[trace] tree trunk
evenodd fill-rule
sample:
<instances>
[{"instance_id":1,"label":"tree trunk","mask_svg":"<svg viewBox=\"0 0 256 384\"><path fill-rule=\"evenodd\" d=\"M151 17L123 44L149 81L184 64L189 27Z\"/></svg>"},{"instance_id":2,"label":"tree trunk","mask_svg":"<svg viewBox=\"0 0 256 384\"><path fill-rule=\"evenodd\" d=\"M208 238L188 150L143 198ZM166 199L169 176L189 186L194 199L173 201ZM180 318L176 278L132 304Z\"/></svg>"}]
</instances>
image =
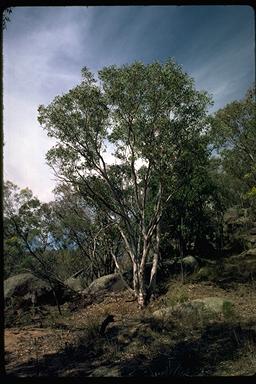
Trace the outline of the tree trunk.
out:
<instances>
[{"instance_id":1,"label":"tree trunk","mask_svg":"<svg viewBox=\"0 0 256 384\"><path fill-rule=\"evenodd\" d=\"M138 264L135 260L133 263L133 287L135 296L137 299L138 304L140 308L144 308L146 304L146 290L145 285L144 272L145 266L138 265Z\"/></svg>"},{"instance_id":2,"label":"tree trunk","mask_svg":"<svg viewBox=\"0 0 256 384\"><path fill-rule=\"evenodd\" d=\"M143 264L139 269L139 290L137 300L138 298L138 304L141 309L145 308L147 295L145 284L145 278L144 273L145 265Z\"/></svg>"},{"instance_id":3,"label":"tree trunk","mask_svg":"<svg viewBox=\"0 0 256 384\"><path fill-rule=\"evenodd\" d=\"M139 274L137 262L135 260L133 263L133 287L136 297L138 297L139 293L139 279L138 272Z\"/></svg>"},{"instance_id":4,"label":"tree trunk","mask_svg":"<svg viewBox=\"0 0 256 384\"><path fill-rule=\"evenodd\" d=\"M183 230L183 218L181 215L180 224L180 236L179 240L180 256L181 275L181 280L183 284L184 282L184 275L183 264L182 260L184 256L184 247Z\"/></svg>"},{"instance_id":5,"label":"tree trunk","mask_svg":"<svg viewBox=\"0 0 256 384\"><path fill-rule=\"evenodd\" d=\"M220 258L222 257L223 253L223 216L222 214L220 219L219 226L219 240L218 244L219 242L218 250Z\"/></svg>"},{"instance_id":6,"label":"tree trunk","mask_svg":"<svg viewBox=\"0 0 256 384\"><path fill-rule=\"evenodd\" d=\"M148 298L149 300L154 293L156 288L156 282L157 270L159 258L160 237L160 226L159 221L156 228L156 243L154 251L153 262L152 266L151 271L149 286Z\"/></svg>"},{"instance_id":7,"label":"tree trunk","mask_svg":"<svg viewBox=\"0 0 256 384\"><path fill-rule=\"evenodd\" d=\"M142 287L141 286L139 291L138 298L138 304L140 308L141 309L145 308L146 302L146 295L147 297L145 289Z\"/></svg>"}]
</instances>

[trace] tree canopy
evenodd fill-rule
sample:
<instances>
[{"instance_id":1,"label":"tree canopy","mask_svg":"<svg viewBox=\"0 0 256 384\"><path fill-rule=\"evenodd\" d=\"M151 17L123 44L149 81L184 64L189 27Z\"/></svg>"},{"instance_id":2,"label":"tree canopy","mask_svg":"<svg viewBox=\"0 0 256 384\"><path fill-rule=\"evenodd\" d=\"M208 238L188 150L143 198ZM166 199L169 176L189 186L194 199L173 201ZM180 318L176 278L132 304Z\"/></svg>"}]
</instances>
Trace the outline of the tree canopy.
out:
<instances>
[{"instance_id":1,"label":"tree canopy","mask_svg":"<svg viewBox=\"0 0 256 384\"><path fill-rule=\"evenodd\" d=\"M256 143L256 113L255 90L255 86L252 86L247 92L245 96L242 100L233 102L216 112L212 122L212 132L213 144L217 150L220 156L220 165L222 168L222 172L225 178L225 185L231 189L234 197L231 201L241 204L246 204L250 203L255 205L256 191L256 157L255 153Z\"/></svg>"},{"instance_id":2,"label":"tree canopy","mask_svg":"<svg viewBox=\"0 0 256 384\"><path fill-rule=\"evenodd\" d=\"M27 188L22 190L8 180L4 186L4 252L6 277L27 267L49 279L65 280L69 276L77 273L77 269L86 271L88 284L98 277L115 272L121 273L122 277L133 275L131 289L142 308L156 291L157 272L167 259L192 255L221 259L223 252L224 214L229 207L244 208L256 217L255 150L255 88L250 88L244 99L232 102L210 116L207 109L212 102L206 92L196 90L192 79L173 60L162 63L156 62L148 65L138 62L129 65L105 67L94 76L87 68L83 68L81 83L65 94L58 96L47 106L40 105L38 120L49 136L54 138L56 143L46 154L48 164L53 168L59 182L54 191L55 200L44 204Z\"/></svg>"},{"instance_id":3,"label":"tree canopy","mask_svg":"<svg viewBox=\"0 0 256 384\"><path fill-rule=\"evenodd\" d=\"M146 65L137 61L130 65L106 67L99 71L97 81L87 68L82 69L82 82L66 94L56 97L49 106L39 106L39 121L49 136L56 138L57 144L47 152L47 161L61 180L72 185L87 200L104 211L110 223L118 229L123 240L126 251L130 258L133 266L133 288L141 307L145 304L148 294L154 287L159 253L160 228L159 223L166 205L175 191L173 187L178 176L177 165L188 147L200 141L209 127L207 110L210 100L206 93L197 91L191 78L174 61L170 60L163 64L158 62ZM154 258L149 284L145 283L145 263L150 257ZM109 147L115 160L111 163L107 161Z\"/></svg>"}]
</instances>

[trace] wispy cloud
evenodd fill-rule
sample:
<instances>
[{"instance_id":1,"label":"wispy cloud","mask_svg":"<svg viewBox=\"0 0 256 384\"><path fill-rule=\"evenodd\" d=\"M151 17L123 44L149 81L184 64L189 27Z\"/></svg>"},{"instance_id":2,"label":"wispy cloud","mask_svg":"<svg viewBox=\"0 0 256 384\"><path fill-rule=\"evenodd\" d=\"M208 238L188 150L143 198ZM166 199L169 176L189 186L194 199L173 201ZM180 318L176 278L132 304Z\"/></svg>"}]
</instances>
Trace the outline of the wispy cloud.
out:
<instances>
[{"instance_id":1,"label":"wispy cloud","mask_svg":"<svg viewBox=\"0 0 256 384\"><path fill-rule=\"evenodd\" d=\"M55 96L66 92L80 81L80 70L86 64L92 71L96 71L107 65L128 63L137 60L148 62L174 57L195 80L197 88L208 90L213 96L215 102L214 111L231 100L242 97L254 78L254 26L253 11L248 7L155 7L16 7L4 35L3 53L4 61L4 176L21 186L28 186L43 200L47 201L53 197L51 191L54 187L54 177L45 163L45 154L53 143L46 135L37 122L37 109L39 104L49 104Z\"/></svg>"},{"instance_id":2,"label":"wispy cloud","mask_svg":"<svg viewBox=\"0 0 256 384\"><path fill-rule=\"evenodd\" d=\"M254 51L252 45L249 41L243 46L234 47L222 53L222 52L217 55L203 67L190 72L195 80L197 88L201 89L205 89L212 94L215 103L212 109L214 111L222 107L227 103L234 100L243 97L246 91L254 80L255 67L254 66Z\"/></svg>"},{"instance_id":3,"label":"wispy cloud","mask_svg":"<svg viewBox=\"0 0 256 384\"><path fill-rule=\"evenodd\" d=\"M24 13L20 27L15 25L15 17L12 22L14 23L12 27L17 29L15 33L11 31L15 37L4 41L4 162L5 178L10 179L21 186L28 186L42 199L48 201L53 197L51 192L54 187L54 178L50 170L45 163L45 155L48 149L52 146L53 142L40 127L37 121L37 109L40 104L47 104L59 93L65 92L76 84L80 78L81 63L75 60L81 49L79 42L80 29L67 12L68 22L62 15L49 25L46 17L45 24L41 21L37 26L28 26L29 22L34 24L34 17L27 20ZM87 27L85 22L82 29Z\"/></svg>"}]
</instances>

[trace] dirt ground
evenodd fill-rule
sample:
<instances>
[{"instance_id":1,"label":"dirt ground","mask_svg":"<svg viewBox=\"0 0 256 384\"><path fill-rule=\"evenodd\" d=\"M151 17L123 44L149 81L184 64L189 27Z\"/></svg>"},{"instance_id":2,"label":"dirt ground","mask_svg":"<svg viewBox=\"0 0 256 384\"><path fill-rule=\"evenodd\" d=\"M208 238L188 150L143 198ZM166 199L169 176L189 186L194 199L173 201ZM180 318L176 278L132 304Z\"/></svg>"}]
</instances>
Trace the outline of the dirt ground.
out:
<instances>
[{"instance_id":1,"label":"dirt ground","mask_svg":"<svg viewBox=\"0 0 256 384\"><path fill-rule=\"evenodd\" d=\"M74 376L78 375L89 376L93 369L109 359L118 360L122 356L127 357L131 350L131 345L137 341L134 329L141 324L142 319L150 315L153 311L162 307L166 301L170 299L179 302L180 298L187 300L212 296L219 296L233 301L236 316L229 321L236 326L255 328L256 335L256 295L255 284L238 284L234 287L221 288L212 283L187 283L183 285L175 280L170 282L168 292L164 295L160 296L143 311L139 310L135 302L124 292L106 298L102 303L90 305L71 312L66 304L62 305L63 316L59 315L54 307L47 308L47 314L40 317L40 312L30 324L11 327L5 329L5 358L7 375L22 376ZM216 365L213 375L253 375L256 371L256 348L253 341L241 341L236 330L235 335L238 340L239 352L235 359L226 357ZM115 345L110 339L98 340L96 329L107 314L114 314L114 323L109 325L109 329L118 329L119 336L115 338ZM185 330L185 335L178 335L182 342L187 341L191 345L197 340L202 340L202 330L200 335L192 330ZM220 344L221 332L213 339L207 339L208 345L213 340L219 348ZM116 343L122 331L124 336L122 348ZM89 335L90 339L88 343L81 344L81 338ZM182 375L183 371L179 369L172 371L172 375ZM143 345L137 344L136 354L138 348L143 349ZM171 331L166 336L169 343ZM160 340L161 336L154 334L152 335ZM201 369L201 374L208 371ZM145 337L144 345L148 343ZM80 358L84 353L85 359ZM183 372L192 372L188 370Z\"/></svg>"}]
</instances>

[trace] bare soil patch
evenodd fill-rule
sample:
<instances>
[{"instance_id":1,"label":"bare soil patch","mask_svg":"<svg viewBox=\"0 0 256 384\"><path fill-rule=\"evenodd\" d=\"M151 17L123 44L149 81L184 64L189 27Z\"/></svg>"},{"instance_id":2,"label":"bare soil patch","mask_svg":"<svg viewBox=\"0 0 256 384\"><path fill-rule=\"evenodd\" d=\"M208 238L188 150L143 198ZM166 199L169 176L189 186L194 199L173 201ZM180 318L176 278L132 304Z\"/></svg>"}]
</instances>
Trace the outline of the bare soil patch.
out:
<instances>
[{"instance_id":1,"label":"bare soil patch","mask_svg":"<svg viewBox=\"0 0 256 384\"><path fill-rule=\"evenodd\" d=\"M103 302L74 310L70 312L66 304L62 305L63 317L59 316L55 307L47 308L47 314L38 322L38 313L36 320L27 325L5 328L6 371L8 375L21 376L96 376L102 374L106 376L113 374L119 376L166 376L215 375L219 376L242 375L252 375L256 373L256 299L254 283L238 284L225 289L211 282L186 282L182 285L179 279L173 279L169 284L167 292L156 299L143 311L139 310L136 303L124 292L107 296ZM152 312L168 304L210 296L221 297L234 301L235 316L210 320L195 327L189 319L182 324L182 319L174 319L166 328L160 324L151 324L148 320ZM108 326L104 336L100 337L98 331L101 322L107 314L112 314L115 321Z\"/></svg>"}]
</instances>

